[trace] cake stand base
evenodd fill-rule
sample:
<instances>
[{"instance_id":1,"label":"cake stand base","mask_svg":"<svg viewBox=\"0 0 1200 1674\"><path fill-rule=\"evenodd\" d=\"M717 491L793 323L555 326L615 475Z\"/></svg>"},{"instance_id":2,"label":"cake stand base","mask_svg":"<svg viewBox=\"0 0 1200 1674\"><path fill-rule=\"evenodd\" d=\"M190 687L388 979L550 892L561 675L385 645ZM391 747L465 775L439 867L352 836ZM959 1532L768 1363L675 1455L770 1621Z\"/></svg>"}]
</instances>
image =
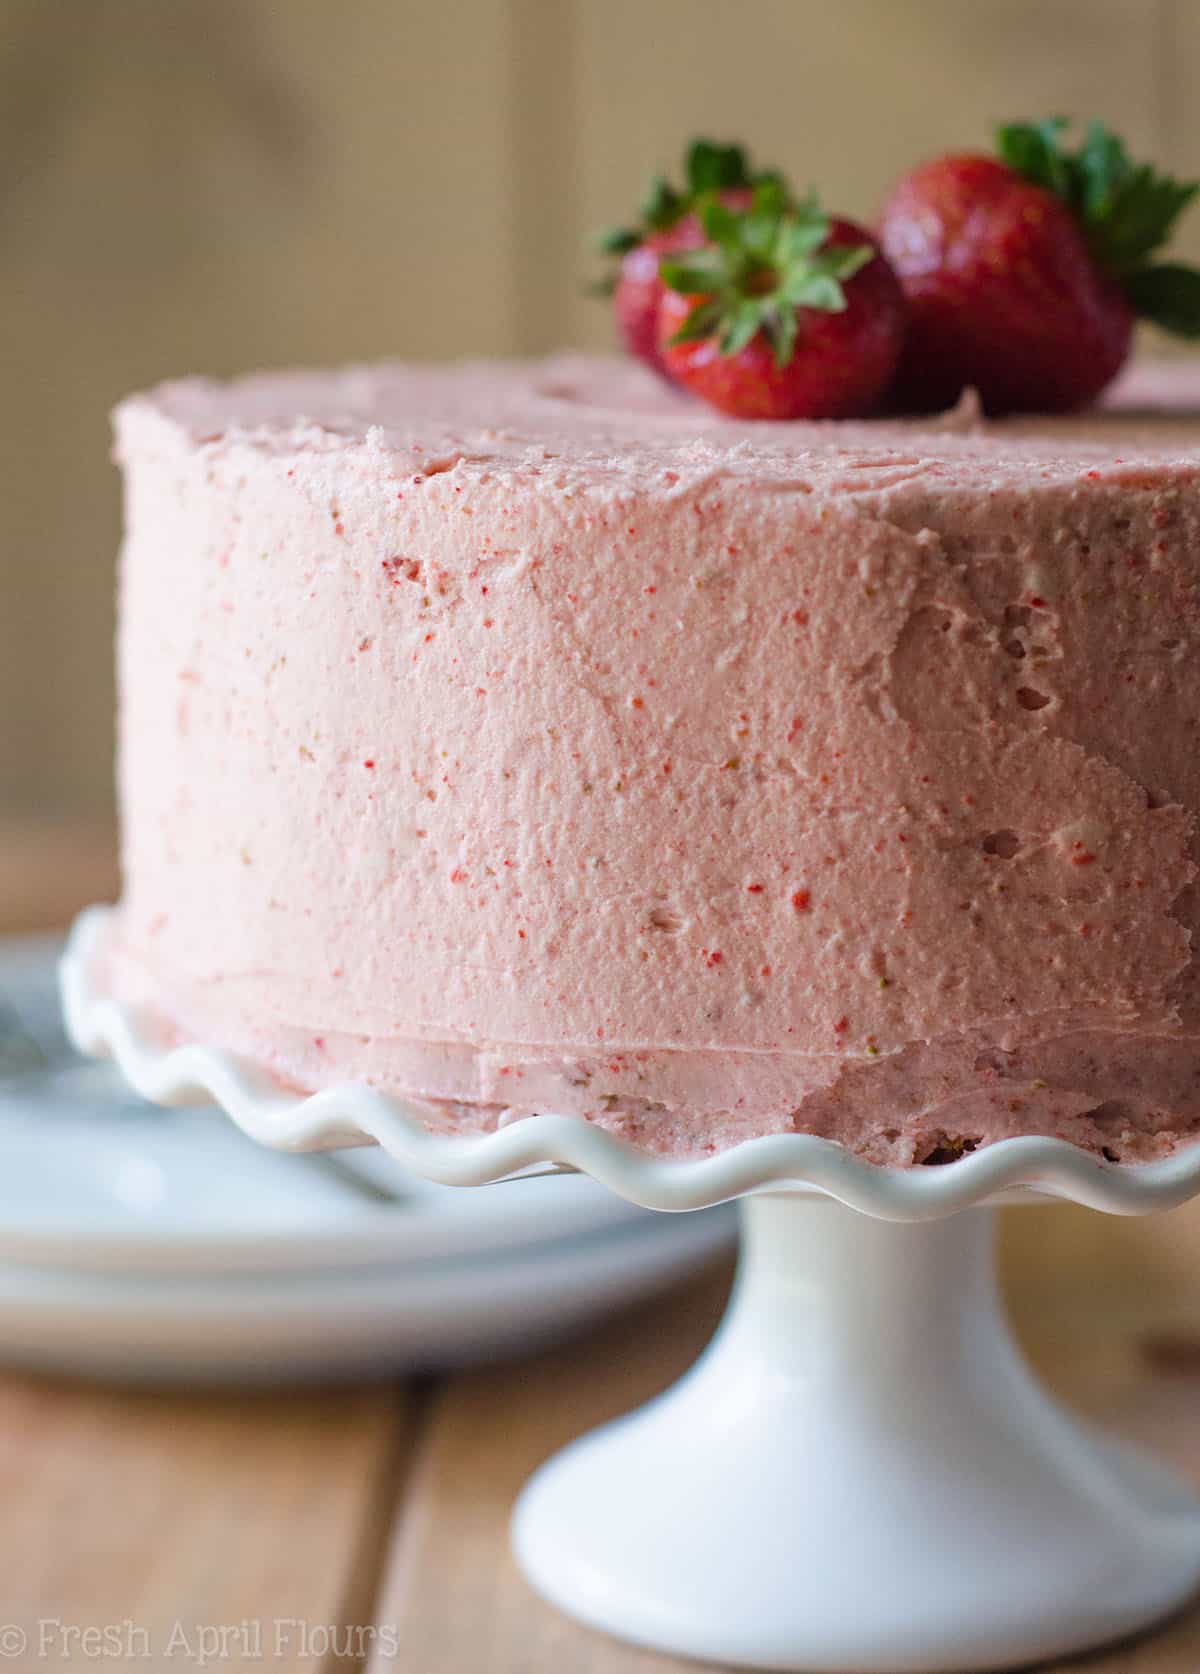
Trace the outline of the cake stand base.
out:
<instances>
[{"instance_id":1,"label":"cake stand base","mask_svg":"<svg viewBox=\"0 0 1200 1674\"><path fill-rule=\"evenodd\" d=\"M1040 1390L1009 1335L994 1274L992 1211L981 1207L935 1221L901 1224L868 1218L827 1199L782 1193L746 1198L742 1261L727 1316L703 1357L681 1381L646 1407L579 1440L541 1468L518 1500L513 1529L517 1560L534 1588L566 1613L624 1639L705 1661L814 1674L928 1674L1006 1668L1081 1650L1136 1632L1182 1604L1200 1582L1200 1502L1149 1459L1089 1431Z\"/></svg>"}]
</instances>

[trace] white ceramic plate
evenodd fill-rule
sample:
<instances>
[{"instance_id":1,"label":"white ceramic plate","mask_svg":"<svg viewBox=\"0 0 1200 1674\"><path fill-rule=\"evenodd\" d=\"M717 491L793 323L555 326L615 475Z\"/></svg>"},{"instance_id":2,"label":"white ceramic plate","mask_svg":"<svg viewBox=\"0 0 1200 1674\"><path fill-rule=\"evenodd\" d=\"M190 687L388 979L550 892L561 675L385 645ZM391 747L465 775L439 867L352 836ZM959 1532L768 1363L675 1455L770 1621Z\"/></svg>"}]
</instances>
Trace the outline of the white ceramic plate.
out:
<instances>
[{"instance_id":1,"label":"white ceramic plate","mask_svg":"<svg viewBox=\"0 0 1200 1674\"><path fill-rule=\"evenodd\" d=\"M662 1288L732 1241L734 1222L731 1208L704 1215L646 1218L637 1224L476 1259L425 1265L275 1274L225 1274L165 1277L0 1267L0 1364L133 1382L254 1385L281 1382L324 1382L457 1365L527 1350L580 1329L614 1308Z\"/></svg>"}]
</instances>

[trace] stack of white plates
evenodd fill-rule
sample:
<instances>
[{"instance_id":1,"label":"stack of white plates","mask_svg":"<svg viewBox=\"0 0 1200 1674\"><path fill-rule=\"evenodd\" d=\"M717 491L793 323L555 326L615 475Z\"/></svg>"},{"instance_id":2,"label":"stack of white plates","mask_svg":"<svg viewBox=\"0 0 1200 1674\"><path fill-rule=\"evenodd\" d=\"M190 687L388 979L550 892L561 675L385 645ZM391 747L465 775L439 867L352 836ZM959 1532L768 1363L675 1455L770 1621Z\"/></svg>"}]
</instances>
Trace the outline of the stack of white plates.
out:
<instances>
[{"instance_id":1,"label":"stack of white plates","mask_svg":"<svg viewBox=\"0 0 1200 1674\"><path fill-rule=\"evenodd\" d=\"M322 1380L443 1366L521 1350L554 1338L684 1274L732 1240L730 1210L673 1216L641 1212L579 1176L521 1179L472 1190L451 1190L415 1180L374 1150L299 1156L262 1151L213 1109L162 1111L131 1094L111 1069L76 1057L61 1031L54 978L58 942L27 938L0 941L0 1363L135 1380L204 1382Z\"/></svg>"}]
</instances>

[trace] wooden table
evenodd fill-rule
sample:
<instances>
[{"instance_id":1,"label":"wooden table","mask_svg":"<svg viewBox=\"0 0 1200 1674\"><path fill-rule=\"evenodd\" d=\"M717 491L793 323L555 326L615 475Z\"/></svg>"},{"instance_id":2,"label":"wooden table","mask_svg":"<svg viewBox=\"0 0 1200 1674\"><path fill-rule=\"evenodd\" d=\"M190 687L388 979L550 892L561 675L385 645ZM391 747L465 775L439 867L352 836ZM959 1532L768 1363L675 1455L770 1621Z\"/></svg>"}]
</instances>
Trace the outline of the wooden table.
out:
<instances>
[{"instance_id":1,"label":"wooden table","mask_svg":"<svg viewBox=\"0 0 1200 1674\"><path fill-rule=\"evenodd\" d=\"M190 1669L206 1665L229 1674L275 1667L315 1674L363 1667L377 1674L664 1674L689 1667L607 1641L569 1623L527 1593L508 1556L505 1524L513 1497L529 1470L567 1439L662 1388L692 1360L719 1315L730 1276L724 1267L572 1344L512 1365L392 1386L250 1396L131 1393L12 1374L0 1381L0 1668ZM1147 1222L1120 1221L1063 1207L1009 1210L1003 1220L1003 1264L1009 1295L1026 1348L1049 1383L1082 1411L1159 1450L1200 1483L1200 1205ZM1200 1606L1147 1640L1069 1665L1078 1674L1195 1674L1200 1667ZM94 881L64 863L65 838L36 888L29 852L18 867L13 837L0 846L0 923L4 923L4 882L23 877L18 899L72 908ZM98 876L96 840L83 845Z\"/></svg>"}]
</instances>

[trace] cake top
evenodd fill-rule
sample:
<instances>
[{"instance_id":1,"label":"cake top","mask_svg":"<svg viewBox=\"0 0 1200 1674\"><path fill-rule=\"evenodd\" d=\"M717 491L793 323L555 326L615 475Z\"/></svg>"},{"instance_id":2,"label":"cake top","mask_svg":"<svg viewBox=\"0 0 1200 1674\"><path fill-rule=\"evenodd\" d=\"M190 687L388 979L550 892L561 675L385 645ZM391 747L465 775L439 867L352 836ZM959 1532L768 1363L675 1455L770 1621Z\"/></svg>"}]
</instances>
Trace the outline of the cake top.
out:
<instances>
[{"instance_id":1,"label":"cake top","mask_svg":"<svg viewBox=\"0 0 1200 1674\"><path fill-rule=\"evenodd\" d=\"M855 496L893 485L898 476L943 479L946 488L987 491L1039 479L1061 483L1084 478L1126 482L1133 476L1200 469L1196 422L1186 417L1200 406L1200 383L1190 362L1135 366L1116 386L1103 411L1069 418L984 421L969 395L952 411L934 418L817 422L744 422L730 420L676 391L637 363L568 353L535 361L480 361L438 366L389 362L321 371L287 370L222 382L196 378L173 381L125 401L117 410L118 455L127 424L148 422L187 444L217 451L243 447L274 455L326 454L359 445L391 457L399 473L429 476L460 466L472 475L551 471L555 481L646 491L717 476L777 483L790 491Z\"/></svg>"}]
</instances>

